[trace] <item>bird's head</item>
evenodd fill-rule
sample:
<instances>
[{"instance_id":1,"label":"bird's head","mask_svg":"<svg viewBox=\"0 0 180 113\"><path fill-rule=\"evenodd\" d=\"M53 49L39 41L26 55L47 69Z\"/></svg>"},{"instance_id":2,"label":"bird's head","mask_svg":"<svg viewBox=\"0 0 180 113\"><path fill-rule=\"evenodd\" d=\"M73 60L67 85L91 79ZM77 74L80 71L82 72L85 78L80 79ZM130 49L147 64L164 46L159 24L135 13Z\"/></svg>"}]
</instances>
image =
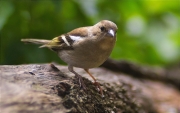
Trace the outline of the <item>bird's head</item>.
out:
<instances>
[{"instance_id":1,"label":"bird's head","mask_svg":"<svg viewBox=\"0 0 180 113\"><path fill-rule=\"evenodd\" d=\"M116 33L118 28L117 28L116 24L108 20L103 20L94 25L95 28L99 30L96 30L100 33L98 34L101 34L103 38L104 37L116 38Z\"/></svg>"}]
</instances>

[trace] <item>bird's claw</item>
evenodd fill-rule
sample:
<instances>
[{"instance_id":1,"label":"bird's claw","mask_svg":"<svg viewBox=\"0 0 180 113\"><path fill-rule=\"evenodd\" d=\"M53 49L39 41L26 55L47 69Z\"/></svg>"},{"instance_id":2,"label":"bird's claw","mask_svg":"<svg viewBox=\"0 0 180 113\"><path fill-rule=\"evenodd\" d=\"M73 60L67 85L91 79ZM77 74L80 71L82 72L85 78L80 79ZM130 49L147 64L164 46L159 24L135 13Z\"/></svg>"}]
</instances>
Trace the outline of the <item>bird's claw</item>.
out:
<instances>
[{"instance_id":1,"label":"bird's claw","mask_svg":"<svg viewBox=\"0 0 180 113\"><path fill-rule=\"evenodd\" d=\"M87 89L85 84L84 83L84 82L81 76L79 75L74 76L77 78L79 83L81 89L82 88L84 90L86 90Z\"/></svg>"},{"instance_id":2,"label":"bird's claw","mask_svg":"<svg viewBox=\"0 0 180 113\"><path fill-rule=\"evenodd\" d=\"M99 83L97 82L92 83L95 85L97 89L100 93L102 97L104 97L102 88L101 87Z\"/></svg>"}]
</instances>

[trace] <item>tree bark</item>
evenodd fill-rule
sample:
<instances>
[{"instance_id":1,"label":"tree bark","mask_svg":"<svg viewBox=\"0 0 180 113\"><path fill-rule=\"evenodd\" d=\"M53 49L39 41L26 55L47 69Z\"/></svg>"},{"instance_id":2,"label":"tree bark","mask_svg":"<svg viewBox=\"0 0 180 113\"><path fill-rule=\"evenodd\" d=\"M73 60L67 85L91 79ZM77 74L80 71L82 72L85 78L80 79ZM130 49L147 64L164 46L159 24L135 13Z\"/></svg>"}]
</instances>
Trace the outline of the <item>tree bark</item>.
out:
<instances>
[{"instance_id":1,"label":"tree bark","mask_svg":"<svg viewBox=\"0 0 180 113\"><path fill-rule=\"evenodd\" d=\"M0 66L0 105L0 109L2 113L21 113L19 112L28 113L163 113L173 109L177 111L176 113L178 113L180 109L180 94L179 90L168 84L161 82L143 79L139 79L117 72L110 71L106 69L102 68L98 68L90 70L92 73L98 80L103 88L104 97L101 96L96 88L90 80L92 80L82 69L76 68L74 70L82 76L88 90L84 90L79 87L79 83L72 73L68 71L66 66L62 66L58 65L54 66L49 64L30 64L28 65L6 65Z\"/></svg>"},{"instance_id":2,"label":"tree bark","mask_svg":"<svg viewBox=\"0 0 180 113\"><path fill-rule=\"evenodd\" d=\"M155 68L146 66L142 66L132 63L125 61L117 61L112 59L108 59L107 61L102 64L102 67L104 67L111 70L119 72L122 72L134 77L140 78L147 79L169 83L173 85L180 90L180 63L175 66L168 68L157 67Z\"/></svg>"}]
</instances>

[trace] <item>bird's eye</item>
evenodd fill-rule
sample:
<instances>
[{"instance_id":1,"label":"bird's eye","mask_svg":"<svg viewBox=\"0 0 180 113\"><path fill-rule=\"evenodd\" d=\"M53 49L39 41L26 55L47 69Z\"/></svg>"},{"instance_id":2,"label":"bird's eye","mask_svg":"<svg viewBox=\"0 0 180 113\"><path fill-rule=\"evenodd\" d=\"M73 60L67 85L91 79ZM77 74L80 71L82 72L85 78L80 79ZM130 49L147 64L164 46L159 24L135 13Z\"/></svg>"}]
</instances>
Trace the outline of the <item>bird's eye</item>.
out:
<instances>
[{"instance_id":1,"label":"bird's eye","mask_svg":"<svg viewBox=\"0 0 180 113\"><path fill-rule=\"evenodd\" d=\"M105 31L105 27L101 26L103 27L100 27L101 31Z\"/></svg>"}]
</instances>

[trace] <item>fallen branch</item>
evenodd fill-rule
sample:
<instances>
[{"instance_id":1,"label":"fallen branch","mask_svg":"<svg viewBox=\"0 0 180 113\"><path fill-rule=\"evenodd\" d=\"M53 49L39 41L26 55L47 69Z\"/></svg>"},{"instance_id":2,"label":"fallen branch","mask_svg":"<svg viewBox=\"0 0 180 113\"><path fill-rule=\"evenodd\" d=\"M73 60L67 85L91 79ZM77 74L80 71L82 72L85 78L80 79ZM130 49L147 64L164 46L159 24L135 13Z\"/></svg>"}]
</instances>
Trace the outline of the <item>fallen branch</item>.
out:
<instances>
[{"instance_id":1,"label":"fallen branch","mask_svg":"<svg viewBox=\"0 0 180 113\"><path fill-rule=\"evenodd\" d=\"M179 89L180 89L180 66L179 66L175 68L169 69L159 68L155 68L144 66L140 66L133 63L132 63L125 61L118 61L110 59L108 59L103 65L102 63L102 67L104 67L111 70L125 73L131 76L139 78L144 78L152 80L160 81L173 84L175 86Z\"/></svg>"},{"instance_id":2,"label":"fallen branch","mask_svg":"<svg viewBox=\"0 0 180 113\"><path fill-rule=\"evenodd\" d=\"M144 111L148 112L155 111L151 105L149 101L143 102L145 98L140 98L135 95L139 95L139 92L133 91L130 84L123 84L119 85L114 83L110 84L105 82L102 84L104 88L104 93L105 97L103 99L96 89L92 82L85 78L83 78L85 82L87 87L86 91L80 89L78 82L74 77L70 77L60 71L61 67L59 69L55 67L48 65L19 65L17 66L0 66L1 74L0 89L1 87L1 97L0 108L2 112L34 112L38 113L47 112L56 112L60 111L63 113L65 112L82 113L86 112L91 113L115 113L119 112L134 113L139 113L140 111Z\"/></svg>"}]
</instances>

